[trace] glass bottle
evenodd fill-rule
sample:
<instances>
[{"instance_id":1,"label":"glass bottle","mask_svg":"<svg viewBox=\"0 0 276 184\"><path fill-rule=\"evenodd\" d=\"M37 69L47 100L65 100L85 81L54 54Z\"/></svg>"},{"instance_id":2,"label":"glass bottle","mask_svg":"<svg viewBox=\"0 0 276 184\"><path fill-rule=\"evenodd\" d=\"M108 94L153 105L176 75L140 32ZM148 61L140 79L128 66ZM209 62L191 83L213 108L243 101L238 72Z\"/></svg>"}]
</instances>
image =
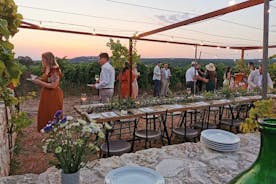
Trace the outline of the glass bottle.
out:
<instances>
[{"instance_id":1,"label":"glass bottle","mask_svg":"<svg viewBox=\"0 0 276 184\"><path fill-rule=\"evenodd\" d=\"M236 177L229 182L229 184L275 184L276 182L276 119L263 119L259 122L261 129L260 127L261 135L261 142L259 154L256 160L251 167L241 173Z\"/></svg>"}]
</instances>

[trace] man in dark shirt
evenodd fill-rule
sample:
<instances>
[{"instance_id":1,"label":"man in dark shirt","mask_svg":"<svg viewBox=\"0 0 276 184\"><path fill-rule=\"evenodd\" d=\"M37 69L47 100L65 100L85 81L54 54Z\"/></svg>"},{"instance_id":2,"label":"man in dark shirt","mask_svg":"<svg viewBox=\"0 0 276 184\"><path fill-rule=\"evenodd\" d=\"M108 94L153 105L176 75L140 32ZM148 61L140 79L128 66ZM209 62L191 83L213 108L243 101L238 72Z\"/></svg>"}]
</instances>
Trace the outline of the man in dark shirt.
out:
<instances>
[{"instance_id":1,"label":"man in dark shirt","mask_svg":"<svg viewBox=\"0 0 276 184\"><path fill-rule=\"evenodd\" d=\"M204 77L205 73L206 72L202 69L200 64L199 63L196 65L196 69L198 73L198 74L200 77ZM198 79L196 83L197 89L198 92L202 92L203 82L199 80Z\"/></svg>"}]
</instances>

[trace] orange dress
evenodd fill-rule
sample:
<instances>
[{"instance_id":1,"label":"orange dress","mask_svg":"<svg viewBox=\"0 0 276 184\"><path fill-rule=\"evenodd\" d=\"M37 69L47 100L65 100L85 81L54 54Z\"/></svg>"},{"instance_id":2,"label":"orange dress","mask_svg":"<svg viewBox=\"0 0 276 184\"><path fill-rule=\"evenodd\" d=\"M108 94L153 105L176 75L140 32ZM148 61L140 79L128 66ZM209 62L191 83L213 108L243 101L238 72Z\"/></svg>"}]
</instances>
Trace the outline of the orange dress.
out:
<instances>
[{"instance_id":1,"label":"orange dress","mask_svg":"<svg viewBox=\"0 0 276 184\"><path fill-rule=\"evenodd\" d=\"M130 91L130 71L128 68L125 72L121 72L118 77L118 79L121 83L120 86L121 84L120 93L120 97L124 99L129 97ZM135 79L135 76L132 72L132 83Z\"/></svg>"},{"instance_id":2,"label":"orange dress","mask_svg":"<svg viewBox=\"0 0 276 184\"><path fill-rule=\"evenodd\" d=\"M54 115L57 110L62 110L63 106L63 93L59 86L57 87L52 89L50 88L42 87L40 98L37 121L38 125L37 126L37 130L40 131L48 122L49 121L53 119ZM60 79L62 76L61 72L60 72L59 68L52 68L47 76L44 71L41 79L45 82L51 82L55 76L59 76Z\"/></svg>"}]
</instances>

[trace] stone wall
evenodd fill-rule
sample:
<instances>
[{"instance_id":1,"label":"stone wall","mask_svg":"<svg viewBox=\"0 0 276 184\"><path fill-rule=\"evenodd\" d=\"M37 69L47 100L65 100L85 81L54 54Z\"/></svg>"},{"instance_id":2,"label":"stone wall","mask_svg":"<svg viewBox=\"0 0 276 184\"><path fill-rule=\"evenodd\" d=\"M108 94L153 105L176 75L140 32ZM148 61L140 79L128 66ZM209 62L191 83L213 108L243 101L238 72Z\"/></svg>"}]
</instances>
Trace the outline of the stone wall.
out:
<instances>
[{"instance_id":1,"label":"stone wall","mask_svg":"<svg viewBox=\"0 0 276 184\"><path fill-rule=\"evenodd\" d=\"M6 176L9 174L10 168L10 156L9 149L8 136L6 126L7 125L6 120L4 104L0 102L0 177L2 176Z\"/></svg>"},{"instance_id":2,"label":"stone wall","mask_svg":"<svg viewBox=\"0 0 276 184\"><path fill-rule=\"evenodd\" d=\"M151 168L160 173L165 179L167 184L225 184L239 173L250 166L255 160L258 154L260 142L260 135L258 133L254 134L238 135L241 139L241 147L237 152L223 153L214 151L207 148L200 142L196 143L187 143L168 146L165 146L160 149L156 148L138 151L134 153L123 154L121 157L114 156L114 157L97 160L90 162L86 168L81 169L80 176L81 184L104 184L104 178L109 171L116 168L124 166L141 166ZM16 176L12 176L0 178L0 184L13 184L17 183L32 184L60 184L61 182L60 171L52 167L45 172L39 175L31 174Z\"/></svg>"}]
</instances>

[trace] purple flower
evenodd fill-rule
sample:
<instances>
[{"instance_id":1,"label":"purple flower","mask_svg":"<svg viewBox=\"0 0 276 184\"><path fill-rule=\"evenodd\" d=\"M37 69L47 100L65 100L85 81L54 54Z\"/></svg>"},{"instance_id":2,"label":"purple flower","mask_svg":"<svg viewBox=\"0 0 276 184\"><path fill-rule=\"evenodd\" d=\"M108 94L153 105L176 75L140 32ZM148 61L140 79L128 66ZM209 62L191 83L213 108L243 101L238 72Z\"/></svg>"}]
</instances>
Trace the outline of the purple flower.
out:
<instances>
[{"instance_id":1,"label":"purple flower","mask_svg":"<svg viewBox=\"0 0 276 184\"><path fill-rule=\"evenodd\" d=\"M60 123L62 124L66 122L67 121L67 117L63 117L65 118L61 119Z\"/></svg>"},{"instance_id":2,"label":"purple flower","mask_svg":"<svg viewBox=\"0 0 276 184\"><path fill-rule=\"evenodd\" d=\"M57 119L61 116L62 112L62 110L58 110L58 112L57 110L54 116L55 119Z\"/></svg>"},{"instance_id":3,"label":"purple flower","mask_svg":"<svg viewBox=\"0 0 276 184\"><path fill-rule=\"evenodd\" d=\"M42 129L41 130L42 133L51 131L53 128L53 124L49 123Z\"/></svg>"}]
</instances>

